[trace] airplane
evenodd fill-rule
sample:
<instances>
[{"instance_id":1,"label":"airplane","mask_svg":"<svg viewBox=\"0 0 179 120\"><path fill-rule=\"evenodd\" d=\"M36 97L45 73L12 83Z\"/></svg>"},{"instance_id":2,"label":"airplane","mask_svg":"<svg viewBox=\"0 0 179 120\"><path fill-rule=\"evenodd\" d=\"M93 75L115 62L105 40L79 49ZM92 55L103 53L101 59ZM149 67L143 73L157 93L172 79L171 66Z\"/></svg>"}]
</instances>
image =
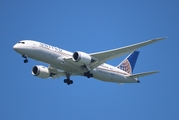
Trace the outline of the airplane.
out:
<instances>
[{"instance_id":1,"label":"airplane","mask_svg":"<svg viewBox=\"0 0 179 120\"><path fill-rule=\"evenodd\" d=\"M139 53L138 48L148 45L161 40L166 39L164 38L157 38L149 40L146 41L131 45L110 50L99 52L91 53L89 54L81 51L77 51L73 53L57 47L40 42L32 40L22 40L17 43L13 46L13 48L17 53L21 54L24 59L24 63L28 63L28 58L30 58L49 64L49 66L47 67L40 65L35 65L32 69L32 75L42 78L58 78L62 76L65 76L64 82L68 85L73 84L73 80L70 79L71 76L84 76L88 78L93 78L106 82L112 82L121 84L126 83L140 83L139 79L137 78L153 74L158 73L158 71L142 72L144 73L133 74L133 72ZM110 65L106 63L105 62L112 59L117 58L125 54L129 54L119 65L115 66Z\"/></svg>"}]
</instances>

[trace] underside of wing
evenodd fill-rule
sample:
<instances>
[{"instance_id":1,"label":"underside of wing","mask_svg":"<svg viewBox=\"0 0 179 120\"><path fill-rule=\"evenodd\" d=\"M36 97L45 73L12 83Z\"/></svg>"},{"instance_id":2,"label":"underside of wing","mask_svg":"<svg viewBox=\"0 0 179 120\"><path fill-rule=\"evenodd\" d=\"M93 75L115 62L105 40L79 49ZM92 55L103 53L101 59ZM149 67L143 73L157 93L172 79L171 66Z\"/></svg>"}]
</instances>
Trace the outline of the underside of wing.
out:
<instances>
[{"instance_id":1,"label":"underside of wing","mask_svg":"<svg viewBox=\"0 0 179 120\"><path fill-rule=\"evenodd\" d=\"M75 66L79 66L81 71L87 70L91 70L98 67L100 65L104 63L108 60L113 59L119 57L123 55L131 52L134 51L139 48L158 41L165 39L166 38L157 38L155 39L154 39L146 41L131 45L115 49L99 52L89 54L79 51L75 52L71 57L65 58L63 59L67 62L73 66L73 65Z\"/></svg>"},{"instance_id":2,"label":"underside of wing","mask_svg":"<svg viewBox=\"0 0 179 120\"><path fill-rule=\"evenodd\" d=\"M52 74L51 77L54 78L58 78L62 76L63 77L68 75L65 74L70 73L70 76L75 76L81 74L79 72L68 70L70 71L65 71L57 68L51 65L48 67L48 68L51 74Z\"/></svg>"},{"instance_id":3,"label":"underside of wing","mask_svg":"<svg viewBox=\"0 0 179 120\"><path fill-rule=\"evenodd\" d=\"M66 76L65 75L64 71L51 66L51 64L48 68L49 72L50 70L51 76L51 77L55 79L56 78L58 78L62 76Z\"/></svg>"},{"instance_id":4,"label":"underside of wing","mask_svg":"<svg viewBox=\"0 0 179 120\"><path fill-rule=\"evenodd\" d=\"M94 53L93 53L89 55L97 61L92 64L91 65L92 70L94 68L95 68L108 60L113 59L119 57L123 55L131 52L138 49L139 48L153 43L164 39L166 38L158 38L150 40L135 44L119 48L106 51Z\"/></svg>"}]
</instances>

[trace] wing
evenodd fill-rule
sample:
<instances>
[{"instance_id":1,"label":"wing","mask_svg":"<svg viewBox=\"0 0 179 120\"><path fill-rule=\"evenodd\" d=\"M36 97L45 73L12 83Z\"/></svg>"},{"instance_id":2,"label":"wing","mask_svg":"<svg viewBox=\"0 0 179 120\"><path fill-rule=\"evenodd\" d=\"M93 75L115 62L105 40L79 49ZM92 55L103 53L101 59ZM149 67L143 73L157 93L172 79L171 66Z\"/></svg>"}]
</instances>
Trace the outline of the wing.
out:
<instances>
[{"instance_id":1,"label":"wing","mask_svg":"<svg viewBox=\"0 0 179 120\"><path fill-rule=\"evenodd\" d=\"M72 76L79 75L79 73L72 71L65 71L57 68L51 65L50 64L48 68L50 72L51 74L52 72L52 76L51 77L55 79L56 78L62 77L66 77L66 72L72 73L69 75Z\"/></svg>"},{"instance_id":2,"label":"wing","mask_svg":"<svg viewBox=\"0 0 179 120\"><path fill-rule=\"evenodd\" d=\"M146 41L131 45L115 49L99 52L89 54L93 60L87 67L90 67L90 69L93 69L104 63L108 60L113 59L119 57L123 55L131 52L134 51L139 48L153 43L164 39L166 38L156 38L154 39L153 39ZM72 64L73 65L74 65L78 66L83 67L84 64L77 62L73 61L72 58L73 57L67 57L69 58L64 58L64 60Z\"/></svg>"},{"instance_id":3,"label":"wing","mask_svg":"<svg viewBox=\"0 0 179 120\"><path fill-rule=\"evenodd\" d=\"M55 67L54 67L50 65L49 64L48 70L49 68L50 73L52 73L52 76L51 77L55 79L56 78L58 78L62 76L65 76L65 74L63 70L60 70Z\"/></svg>"},{"instance_id":4,"label":"wing","mask_svg":"<svg viewBox=\"0 0 179 120\"><path fill-rule=\"evenodd\" d=\"M141 47L148 45L161 40L166 39L164 38L158 38L150 40L135 44L119 48L106 51L94 53L93 53L89 55L97 61L93 63L92 62L91 68L93 69L100 65L104 63L108 60L116 58L128 53L129 53L136 50Z\"/></svg>"}]
</instances>

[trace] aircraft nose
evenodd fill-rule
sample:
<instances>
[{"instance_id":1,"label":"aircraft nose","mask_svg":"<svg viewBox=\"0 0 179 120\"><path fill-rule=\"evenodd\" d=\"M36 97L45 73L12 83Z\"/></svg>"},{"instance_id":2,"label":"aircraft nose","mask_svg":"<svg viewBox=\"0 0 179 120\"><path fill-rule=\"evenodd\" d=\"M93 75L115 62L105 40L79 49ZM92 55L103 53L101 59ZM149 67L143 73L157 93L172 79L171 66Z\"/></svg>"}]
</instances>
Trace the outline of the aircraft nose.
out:
<instances>
[{"instance_id":1,"label":"aircraft nose","mask_svg":"<svg viewBox=\"0 0 179 120\"><path fill-rule=\"evenodd\" d=\"M19 52L21 50L21 46L20 46L17 44L16 43L13 47L13 49L17 52Z\"/></svg>"},{"instance_id":2,"label":"aircraft nose","mask_svg":"<svg viewBox=\"0 0 179 120\"><path fill-rule=\"evenodd\" d=\"M18 48L16 44L13 46L14 51L15 49L15 52Z\"/></svg>"}]
</instances>

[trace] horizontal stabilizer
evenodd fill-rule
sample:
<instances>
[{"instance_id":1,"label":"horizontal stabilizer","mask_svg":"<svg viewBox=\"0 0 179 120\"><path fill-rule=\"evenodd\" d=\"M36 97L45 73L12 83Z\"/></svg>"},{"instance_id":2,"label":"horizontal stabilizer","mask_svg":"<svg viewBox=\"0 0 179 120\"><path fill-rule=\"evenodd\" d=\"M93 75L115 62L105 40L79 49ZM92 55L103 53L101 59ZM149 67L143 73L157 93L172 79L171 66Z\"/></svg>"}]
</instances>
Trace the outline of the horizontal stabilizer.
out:
<instances>
[{"instance_id":1,"label":"horizontal stabilizer","mask_svg":"<svg viewBox=\"0 0 179 120\"><path fill-rule=\"evenodd\" d=\"M134 78L137 78L150 75L152 74L159 73L159 71L153 71L149 72L145 72L136 74L133 74L126 77Z\"/></svg>"}]
</instances>

